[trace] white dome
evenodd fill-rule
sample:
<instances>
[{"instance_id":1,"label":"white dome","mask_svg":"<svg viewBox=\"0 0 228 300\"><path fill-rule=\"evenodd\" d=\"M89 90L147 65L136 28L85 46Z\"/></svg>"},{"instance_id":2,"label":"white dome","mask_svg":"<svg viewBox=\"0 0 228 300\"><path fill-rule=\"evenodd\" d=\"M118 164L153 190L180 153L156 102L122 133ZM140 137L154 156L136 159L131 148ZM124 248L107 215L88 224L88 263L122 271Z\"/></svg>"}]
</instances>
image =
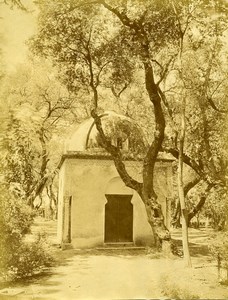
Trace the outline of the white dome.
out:
<instances>
[{"instance_id":1,"label":"white dome","mask_svg":"<svg viewBox=\"0 0 228 300\"><path fill-rule=\"evenodd\" d=\"M88 133L90 129L94 122L93 118L91 118L86 120L79 125L76 130L68 140L67 140L65 149L67 150L65 151L85 151L86 149L86 144Z\"/></svg>"},{"instance_id":2,"label":"white dome","mask_svg":"<svg viewBox=\"0 0 228 300\"><path fill-rule=\"evenodd\" d=\"M146 144L142 131L133 119L116 113L112 111L107 111L100 115L104 132L109 139L116 145L117 141L121 141L125 150L127 150L131 148L144 147ZM102 149L99 143L99 134L96 128L93 117L91 117L83 122L78 126L70 137L65 144L65 148L66 152L75 152L94 151L97 149Z\"/></svg>"}]
</instances>

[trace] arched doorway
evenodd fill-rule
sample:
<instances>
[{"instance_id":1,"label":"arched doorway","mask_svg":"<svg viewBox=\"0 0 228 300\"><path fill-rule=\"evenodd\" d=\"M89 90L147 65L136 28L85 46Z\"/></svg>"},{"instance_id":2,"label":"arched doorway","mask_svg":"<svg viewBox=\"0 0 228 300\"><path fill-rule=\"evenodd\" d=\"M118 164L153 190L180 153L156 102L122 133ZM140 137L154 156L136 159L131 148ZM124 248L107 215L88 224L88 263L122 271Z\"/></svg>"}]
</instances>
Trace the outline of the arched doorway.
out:
<instances>
[{"instance_id":1,"label":"arched doorway","mask_svg":"<svg viewBox=\"0 0 228 300\"><path fill-rule=\"evenodd\" d=\"M133 242L133 206L131 201L133 194L132 190L126 187L122 181L119 177L115 177L109 182L107 187L105 197L106 195L107 202L105 206L105 234L104 239L105 243L122 243Z\"/></svg>"}]
</instances>

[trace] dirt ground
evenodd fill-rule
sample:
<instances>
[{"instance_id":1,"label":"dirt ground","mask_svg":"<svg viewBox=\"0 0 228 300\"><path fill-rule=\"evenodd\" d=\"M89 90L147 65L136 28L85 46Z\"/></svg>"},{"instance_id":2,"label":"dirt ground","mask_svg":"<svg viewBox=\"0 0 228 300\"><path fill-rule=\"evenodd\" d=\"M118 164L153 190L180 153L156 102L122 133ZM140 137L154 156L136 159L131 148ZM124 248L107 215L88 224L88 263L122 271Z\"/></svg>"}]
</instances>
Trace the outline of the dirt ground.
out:
<instances>
[{"instance_id":1,"label":"dirt ground","mask_svg":"<svg viewBox=\"0 0 228 300\"><path fill-rule=\"evenodd\" d=\"M147 250L117 250L113 251L103 250L92 250L84 252L73 250L68 250L62 251L55 246L55 255L57 259L57 265L44 274L31 279L26 282L21 282L8 287L22 292L20 295L6 298L6 295L0 299L19 299L23 300L38 299L46 300L95 299L166 299L164 292L164 281L168 282L172 285L176 285L193 293L199 295L200 299L228 299L228 288L220 285L218 283L215 263L211 261L206 252L206 242L208 238L208 233L204 230L199 231L191 230L190 237L193 265L193 269L183 269L183 261L180 257L174 259L158 257ZM52 243L55 243L55 225L54 221L43 222L41 219L32 230L35 232L46 230ZM172 234L176 239L180 239L180 232L176 231Z\"/></svg>"}]
</instances>

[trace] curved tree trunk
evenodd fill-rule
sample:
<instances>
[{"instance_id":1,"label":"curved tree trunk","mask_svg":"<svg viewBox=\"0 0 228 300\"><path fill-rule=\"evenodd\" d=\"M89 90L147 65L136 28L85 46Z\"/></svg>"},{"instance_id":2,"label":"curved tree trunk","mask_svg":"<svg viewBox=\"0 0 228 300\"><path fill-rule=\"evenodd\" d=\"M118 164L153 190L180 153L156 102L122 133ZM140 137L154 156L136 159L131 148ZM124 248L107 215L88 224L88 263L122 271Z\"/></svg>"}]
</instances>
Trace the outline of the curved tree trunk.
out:
<instances>
[{"instance_id":1,"label":"curved tree trunk","mask_svg":"<svg viewBox=\"0 0 228 300\"><path fill-rule=\"evenodd\" d=\"M149 52L149 48L148 44L144 44L143 49L143 54L142 58L144 66L145 73L145 77L146 89L150 100L154 108L155 128L153 140L144 159L143 168L143 193L142 199L145 205L149 224L151 225L154 234L156 245L159 246L162 244L162 247L171 240L170 232L166 227L164 222L164 218L161 205L158 201L157 196L154 190L154 171L155 165L159 150L161 149L162 143L164 139L165 123L164 113L161 104L161 91L155 83L154 79L153 70L150 60Z\"/></svg>"}]
</instances>

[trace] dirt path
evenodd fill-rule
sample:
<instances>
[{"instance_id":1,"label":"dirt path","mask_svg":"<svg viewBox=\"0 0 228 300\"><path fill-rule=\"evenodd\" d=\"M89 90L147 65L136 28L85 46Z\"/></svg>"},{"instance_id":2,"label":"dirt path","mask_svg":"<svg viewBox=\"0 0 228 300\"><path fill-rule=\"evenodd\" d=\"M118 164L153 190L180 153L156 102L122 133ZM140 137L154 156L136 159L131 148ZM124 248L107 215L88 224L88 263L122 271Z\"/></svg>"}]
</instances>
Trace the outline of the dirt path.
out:
<instances>
[{"instance_id":1,"label":"dirt path","mask_svg":"<svg viewBox=\"0 0 228 300\"><path fill-rule=\"evenodd\" d=\"M161 291L157 284L159 277L157 270L160 265L159 261L150 260L146 257L134 256L126 256L120 257L100 255L94 255L88 256L80 255L76 255L69 260L66 265L55 268L51 277L44 280L43 278L25 287L25 293L23 299L78 299L147 299L152 297L157 298L163 297Z\"/></svg>"},{"instance_id":2,"label":"dirt path","mask_svg":"<svg viewBox=\"0 0 228 300\"><path fill-rule=\"evenodd\" d=\"M228 290L218 285L216 278L215 268L206 261L199 263L199 258L193 258L193 262L195 266L192 270L183 270L183 262L180 258L175 260L167 259L150 258L150 255L105 255L101 253L100 255L89 254L80 255L68 250L64 254L72 257L64 260L62 265L52 269L50 274L33 279L26 283L16 285L25 292L17 299L24 300L36 299L45 300L69 300L74 299L78 300L91 299L164 299L162 282L166 277L171 285L181 286L183 289L200 296L201 299L228 299Z\"/></svg>"},{"instance_id":3,"label":"dirt path","mask_svg":"<svg viewBox=\"0 0 228 300\"><path fill-rule=\"evenodd\" d=\"M176 286L200 296L201 299L228 299L228 289L224 287L218 286L216 268L207 255L201 256L197 242L193 248L193 269L187 270L183 268L183 259L174 259L156 258L153 254L149 254L145 251L137 252L132 251L112 252L96 251L92 250L85 253L79 252L75 250L67 250L63 251L55 247L55 252L58 259L59 265L51 269L49 273L12 286L14 288L18 288L24 292L15 299L26 300L66 300L103 299L107 300L112 299L165 299L163 291L165 278L172 287ZM55 222L38 220L32 232L46 231L50 237L52 243L55 243ZM193 243L194 236L200 242L200 233L194 230L190 232L192 236L191 242ZM205 231L201 231L201 242L206 241L207 237ZM175 232L177 240L181 234Z\"/></svg>"}]
</instances>

